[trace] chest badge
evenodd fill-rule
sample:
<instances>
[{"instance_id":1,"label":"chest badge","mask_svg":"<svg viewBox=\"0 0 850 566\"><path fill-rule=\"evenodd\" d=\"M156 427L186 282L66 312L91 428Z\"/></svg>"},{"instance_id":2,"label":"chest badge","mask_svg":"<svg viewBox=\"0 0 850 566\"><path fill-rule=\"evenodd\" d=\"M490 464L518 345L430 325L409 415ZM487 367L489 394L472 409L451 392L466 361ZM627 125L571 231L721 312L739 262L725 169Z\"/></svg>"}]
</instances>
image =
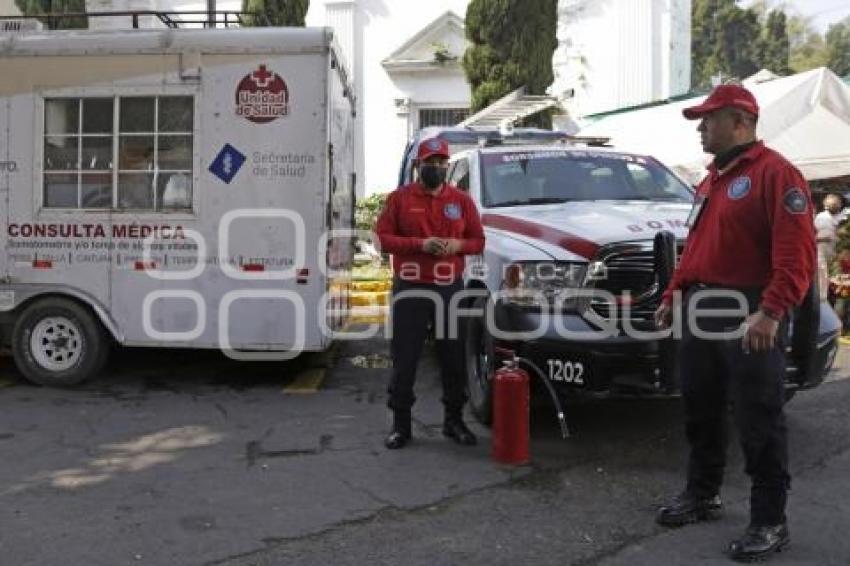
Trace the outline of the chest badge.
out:
<instances>
[{"instance_id":1,"label":"chest badge","mask_svg":"<svg viewBox=\"0 0 850 566\"><path fill-rule=\"evenodd\" d=\"M447 203L444 208L444 215L447 219L452 220L457 220L461 218L461 208L458 204L454 203Z\"/></svg>"},{"instance_id":2,"label":"chest badge","mask_svg":"<svg viewBox=\"0 0 850 566\"><path fill-rule=\"evenodd\" d=\"M751 179L747 176L742 176L734 179L730 184L727 190L727 196L733 200L738 200L743 198L750 192L751 186Z\"/></svg>"}]
</instances>

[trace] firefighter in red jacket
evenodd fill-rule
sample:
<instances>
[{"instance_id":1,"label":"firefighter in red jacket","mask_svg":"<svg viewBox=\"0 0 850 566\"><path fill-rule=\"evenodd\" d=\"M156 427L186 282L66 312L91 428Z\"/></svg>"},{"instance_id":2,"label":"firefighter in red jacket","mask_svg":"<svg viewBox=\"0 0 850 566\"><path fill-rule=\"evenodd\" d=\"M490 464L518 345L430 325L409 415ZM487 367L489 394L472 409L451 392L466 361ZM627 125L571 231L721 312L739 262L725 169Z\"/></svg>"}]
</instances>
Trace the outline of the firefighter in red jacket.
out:
<instances>
[{"instance_id":1,"label":"firefighter in red jacket","mask_svg":"<svg viewBox=\"0 0 850 566\"><path fill-rule=\"evenodd\" d=\"M815 271L816 255L811 197L806 181L790 162L755 138L759 109L753 94L739 85L719 85L701 105L683 110L687 120L698 120L703 150L715 156L699 189L688 223L690 234L678 268L656 312L656 322L664 328L672 322L674 297L680 293L686 314L679 346L681 383L690 453L685 491L659 510L658 522L672 527L718 517L723 510L719 494L724 472L727 398L732 401L736 427L745 458L746 471L751 478L750 523L743 536L728 545L731 559L746 561L762 558L782 549L790 540L785 513L787 491L790 485L784 405L785 350L789 311L803 301ZM742 294L747 310L736 317L727 310L737 308Z\"/></svg>"},{"instance_id":2,"label":"firefighter in red jacket","mask_svg":"<svg viewBox=\"0 0 850 566\"><path fill-rule=\"evenodd\" d=\"M449 152L448 143L437 138L420 141L417 156L419 181L397 188L389 196L375 229L382 251L392 253L394 276L392 310L392 347L393 371L388 390L388 405L393 413L393 426L384 444L391 449L403 448L411 440L411 409L415 401L414 390L415 372L430 321L435 321L435 347L441 371L444 411L443 435L463 445L475 445L476 438L463 422L462 413L466 399L462 344L456 332L456 315L450 311L452 297L463 289L464 255L483 253L484 235L476 205L467 194L445 182Z\"/></svg>"}]
</instances>

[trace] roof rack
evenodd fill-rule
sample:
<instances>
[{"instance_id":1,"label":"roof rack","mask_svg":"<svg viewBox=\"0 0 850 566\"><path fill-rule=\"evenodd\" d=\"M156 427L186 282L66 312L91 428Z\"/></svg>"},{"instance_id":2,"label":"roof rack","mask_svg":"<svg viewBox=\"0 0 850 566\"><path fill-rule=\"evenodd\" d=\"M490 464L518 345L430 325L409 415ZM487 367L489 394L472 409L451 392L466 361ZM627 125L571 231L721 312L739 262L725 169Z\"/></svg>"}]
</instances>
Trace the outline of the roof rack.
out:
<instances>
[{"instance_id":1,"label":"roof rack","mask_svg":"<svg viewBox=\"0 0 850 566\"><path fill-rule=\"evenodd\" d=\"M26 29L34 32L39 28L35 25L31 26L23 26L24 21L30 20L41 23L46 30L57 30L62 22L69 20L75 20L99 18L130 18L132 29L139 29L146 26L140 26L140 19L145 18L151 19L156 18L165 27L174 29L188 26L215 27L235 27L243 25L245 18L250 17L262 21L266 16L261 13L238 11L160 11L138 10L136 11L73 12L32 14L28 15L0 16L0 23L8 21L17 23L4 26L16 31Z\"/></svg>"},{"instance_id":2,"label":"roof rack","mask_svg":"<svg viewBox=\"0 0 850 566\"><path fill-rule=\"evenodd\" d=\"M599 136L584 136L568 134L564 132L534 128L513 128L509 130L491 127L449 126L447 127L426 127L416 132L411 143L416 144L421 140L432 138L438 138L444 140L450 144L477 146L515 145L520 144L552 144L556 143L593 146L601 147L608 146L611 138Z\"/></svg>"},{"instance_id":3,"label":"roof rack","mask_svg":"<svg viewBox=\"0 0 850 566\"><path fill-rule=\"evenodd\" d=\"M5 18L0 19L0 32L29 32L40 31L44 28L40 21L32 19L27 19L23 17Z\"/></svg>"},{"instance_id":4,"label":"roof rack","mask_svg":"<svg viewBox=\"0 0 850 566\"><path fill-rule=\"evenodd\" d=\"M582 145L596 147L611 147L609 137L576 136L558 132L558 137L539 139L530 139L519 136L510 136L498 138L488 137L479 139L479 146L484 147L504 146L513 145L527 145L531 143L542 145L554 144Z\"/></svg>"},{"instance_id":5,"label":"roof rack","mask_svg":"<svg viewBox=\"0 0 850 566\"><path fill-rule=\"evenodd\" d=\"M610 137L600 136L586 136L568 135L564 137L571 143L597 147L611 147L610 143L611 139Z\"/></svg>"}]
</instances>

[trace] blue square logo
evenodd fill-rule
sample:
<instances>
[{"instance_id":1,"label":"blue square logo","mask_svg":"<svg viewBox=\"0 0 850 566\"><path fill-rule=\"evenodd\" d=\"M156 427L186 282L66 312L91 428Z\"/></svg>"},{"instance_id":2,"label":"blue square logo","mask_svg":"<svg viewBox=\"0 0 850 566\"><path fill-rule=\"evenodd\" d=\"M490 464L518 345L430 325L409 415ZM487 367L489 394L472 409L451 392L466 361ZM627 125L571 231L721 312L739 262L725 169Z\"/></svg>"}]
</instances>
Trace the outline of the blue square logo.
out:
<instances>
[{"instance_id":1,"label":"blue square logo","mask_svg":"<svg viewBox=\"0 0 850 566\"><path fill-rule=\"evenodd\" d=\"M225 144L208 169L228 185L236 175L244 163L246 159L245 155L229 144Z\"/></svg>"}]
</instances>

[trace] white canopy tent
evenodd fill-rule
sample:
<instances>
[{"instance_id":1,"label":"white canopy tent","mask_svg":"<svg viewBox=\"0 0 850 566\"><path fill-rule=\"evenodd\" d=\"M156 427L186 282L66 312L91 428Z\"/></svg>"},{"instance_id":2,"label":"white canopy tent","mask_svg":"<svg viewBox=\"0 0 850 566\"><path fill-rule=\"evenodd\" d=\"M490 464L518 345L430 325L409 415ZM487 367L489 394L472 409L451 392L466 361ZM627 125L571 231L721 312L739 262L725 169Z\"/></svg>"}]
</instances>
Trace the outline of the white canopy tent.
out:
<instances>
[{"instance_id":1,"label":"white canopy tent","mask_svg":"<svg viewBox=\"0 0 850 566\"><path fill-rule=\"evenodd\" d=\"M761 110L757 134L770 147L782 153L800 169L808 181L850 175L850 88L829 69L820 68L791 76L773 79L761 73L743 82L758 100ZM581 129L580 135L610 137L614 146L618 149L653 155L694 183L705 175L705 166L712 157L702 152L696 121L690 122L683 118L682 109L703 102L703 96L643 109L639 109L603 117Z\"/></svg>"}]
</instances>

